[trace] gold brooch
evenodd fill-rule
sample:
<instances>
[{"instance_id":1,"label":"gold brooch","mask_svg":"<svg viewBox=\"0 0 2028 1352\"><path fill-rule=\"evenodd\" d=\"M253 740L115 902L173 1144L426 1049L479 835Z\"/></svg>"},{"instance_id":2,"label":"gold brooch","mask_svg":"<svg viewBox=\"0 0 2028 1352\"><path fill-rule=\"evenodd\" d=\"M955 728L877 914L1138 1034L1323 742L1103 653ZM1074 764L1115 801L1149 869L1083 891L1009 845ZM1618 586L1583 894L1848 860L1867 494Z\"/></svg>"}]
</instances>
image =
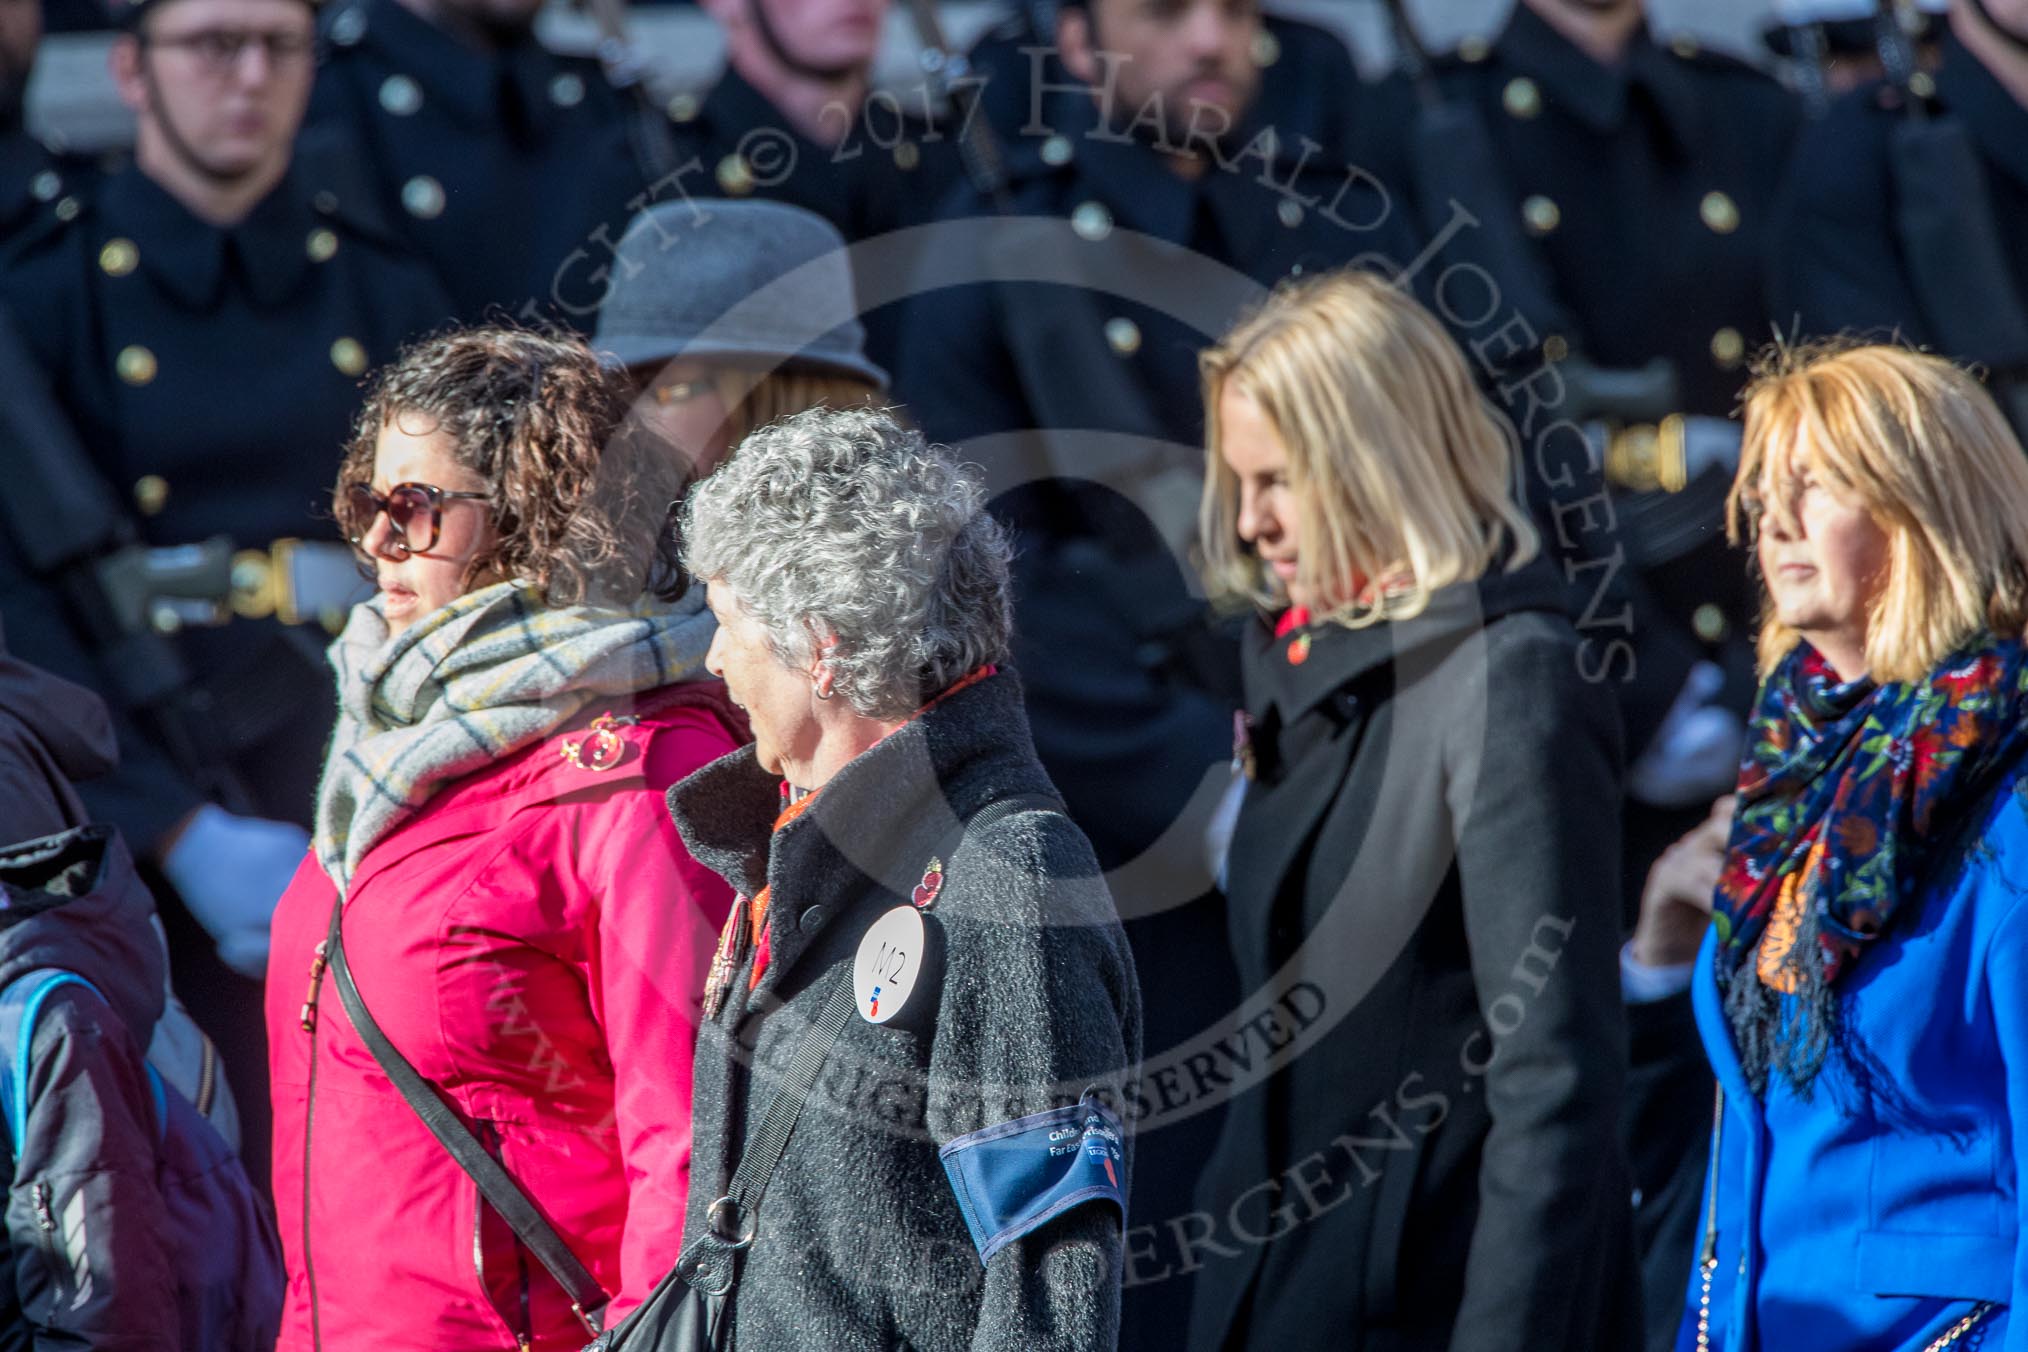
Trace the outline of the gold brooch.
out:
<instances>
[{"instance_id":1,"label":"gold brooch","mask_svg":"<svg viewBox=\"0 0 2028 1352\"><path fill-rule=\"evenodd\" d=\"M633 716L617 716L607 712L592 720L584 737L563 743L560 749L561 756L572 766L592 772L603 772L616 767L623 758L625 743L615 730L619 726L635 725L640 720Z\"/></svg>"}]
</instances>

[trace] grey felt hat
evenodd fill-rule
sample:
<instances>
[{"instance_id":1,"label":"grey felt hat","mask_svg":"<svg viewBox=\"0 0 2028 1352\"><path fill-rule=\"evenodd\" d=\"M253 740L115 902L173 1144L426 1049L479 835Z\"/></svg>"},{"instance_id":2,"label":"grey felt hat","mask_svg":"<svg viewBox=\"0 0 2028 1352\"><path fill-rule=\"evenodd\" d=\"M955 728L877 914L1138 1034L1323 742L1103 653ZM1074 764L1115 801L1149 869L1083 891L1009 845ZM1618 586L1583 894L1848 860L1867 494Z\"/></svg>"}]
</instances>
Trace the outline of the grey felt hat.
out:
<instances>
[{"instance_id":1,"label":"grey felt hat","mask_svg":"<svg viewBox=\"0 0 2028 1352\"><path fill-rule=\"evenodd\" d=\"M696 199L655 204L635 217L621 240L609 268L610 286L597 318L592 345L611 366L638 366L687 358L818 369L860 377L887 389L888 374L867 358L845 239L828 221L803 208L767 201Z\"/></svg>"}]
</instances>

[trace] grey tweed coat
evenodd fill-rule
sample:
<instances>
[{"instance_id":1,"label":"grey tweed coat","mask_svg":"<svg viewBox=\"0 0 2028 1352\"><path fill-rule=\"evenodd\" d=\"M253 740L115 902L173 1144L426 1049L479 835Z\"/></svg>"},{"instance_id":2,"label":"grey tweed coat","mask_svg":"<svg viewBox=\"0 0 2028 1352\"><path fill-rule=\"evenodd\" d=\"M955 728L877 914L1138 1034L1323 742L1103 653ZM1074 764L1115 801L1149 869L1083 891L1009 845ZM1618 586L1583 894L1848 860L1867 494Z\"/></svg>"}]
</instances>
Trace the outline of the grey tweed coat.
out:
<instances>
[{"instance_id":1,"label":"grey tweed coat","mask_svg":"<svg viewBox=\"0 0 2028 1352\"><path fill-rule=\"evenodd\" d=\"M942 981L924 983L895 1024L848 1020L766 1194L730 1309L732 1348L842 1352L1089 1352L1116 1347L1123 1253L1121 1216L1103 1201L1078 1206L998 1252L982 1267L938 1155L940 1145L983 1127L1074 1101L1095 1085L1116 1106L1140 1056L1141 1004L1131 956L1085 837L1061 813L1017 810L965 835L959 823L1001 797L1053 792L1034 755L1017 679L1005 671L958 691L852 762L778 833L779 779L760 768L750 747L705 767L669 790L670 809L691 853L748 897L769 885L770 961L750 992L751 955L736 970L724 1008L702 1026L693 1076L694 1149L687 1232L700 1234L707 1205L724 1192L747 1132L763 1112L797 1040L851 966L861 938L877 917L908 900L935 857L945 876L928 915L943 941Z\"/></svg>"}]
</instances>

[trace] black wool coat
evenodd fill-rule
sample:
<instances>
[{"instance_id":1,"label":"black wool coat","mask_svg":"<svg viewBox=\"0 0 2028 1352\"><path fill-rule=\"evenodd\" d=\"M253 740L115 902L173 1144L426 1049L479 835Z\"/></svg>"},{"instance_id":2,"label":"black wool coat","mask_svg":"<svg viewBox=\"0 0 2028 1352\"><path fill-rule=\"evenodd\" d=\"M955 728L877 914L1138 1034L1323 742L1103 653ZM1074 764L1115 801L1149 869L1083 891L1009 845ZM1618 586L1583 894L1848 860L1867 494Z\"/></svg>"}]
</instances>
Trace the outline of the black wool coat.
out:
<instances>
[{"instance_id":1,"label":"black wool coat","mask_svg":"<svg viewBox=\"0 0 2028 1352\"><path fill-rule=\"evenodd\" d=\"M1613 694L1581 679L1577 635L1560 604L1555 570L1539 561L1517 572L1441 589L1420 617L1355 631L1328 625L1278 638L1257 625L1246 647L1251 779L1227 863L1230 928L1245 995L1229 1041L1234 1102L1191 1218L1185 1261L1198 1265L1190 1347L1363 1350L1630 1349L1638 1345L1639 1293L1618 1124L1626 1045L1617 979L1620 732Z\"/></svg>"},{"instance_id":2,"label":"black wool coat","mask_svg":"<svg viewBox=\"0 0 2028 1352\"><path fill-rule=\"evenodd\" d=\"M1124 1251L1120 1211L1099 1200L1076 1206L980 1262L938 1154L955 1137L1074 1101L1094 1086L1118 1108L1140 1055L1141 1002L1131 957L1087 841L1061 812L1021 809L961 834L958 825L1000 798L1054 793L1033 752L1017 679L1006 671L955 692L847 765L777 831L779 778L761 769L750 746L701 769L670 789L670 807L691 854L749 896L769 886L770 962L751 991L752 954L738 964L724 1008L702 1025L694 1069L692 1182L686 1231L700 1234L802 1035L848 970L870 925L892 907L907 905L933 857L945 867L927 919L943 940L942 978L922 984L893 1024L846 1021L760 1206L758 1237L743 1259L730 1313L732 1349L822 1349L827 1352L1094 1352L1116 1345Z\"/></svg>"}]
</instances>

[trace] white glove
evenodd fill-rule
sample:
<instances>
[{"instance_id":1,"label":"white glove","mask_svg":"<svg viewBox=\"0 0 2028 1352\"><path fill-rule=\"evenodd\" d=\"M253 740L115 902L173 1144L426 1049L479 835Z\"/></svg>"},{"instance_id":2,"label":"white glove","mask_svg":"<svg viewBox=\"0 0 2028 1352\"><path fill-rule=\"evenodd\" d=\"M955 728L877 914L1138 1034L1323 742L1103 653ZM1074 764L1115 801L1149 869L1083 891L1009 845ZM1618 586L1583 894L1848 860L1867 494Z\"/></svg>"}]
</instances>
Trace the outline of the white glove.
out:
<instances>
[{"instance_id":1,"label":"white glove","mask_svg":"<svg viewBox=\"0 0 2028 1352\"><path fill-rule=\"evenodd\" d=\"M162 863L163 872L198 921L216 942L220 959L237 973L256 979L264 977L272 912L308 850L309 834L295 824L235 815L211 803L199 807Z\"/></svg>"},{"instance_id":2,"label":"white glove","mask_svg":"<svg viewBox=\"0 0 2028 1352\"><path fill-rule=\"evenodd\" d=\"M1705 803L1727 792L1735 785L1745 736L1744 722L1730 710L1711 703L1725 683L1722 671L1712 662L1700 661L1693 668L1655 735L1629 768L1628 791L1632 798L1654 807L1679 808Z\"/></svg>"}]
</instances>

